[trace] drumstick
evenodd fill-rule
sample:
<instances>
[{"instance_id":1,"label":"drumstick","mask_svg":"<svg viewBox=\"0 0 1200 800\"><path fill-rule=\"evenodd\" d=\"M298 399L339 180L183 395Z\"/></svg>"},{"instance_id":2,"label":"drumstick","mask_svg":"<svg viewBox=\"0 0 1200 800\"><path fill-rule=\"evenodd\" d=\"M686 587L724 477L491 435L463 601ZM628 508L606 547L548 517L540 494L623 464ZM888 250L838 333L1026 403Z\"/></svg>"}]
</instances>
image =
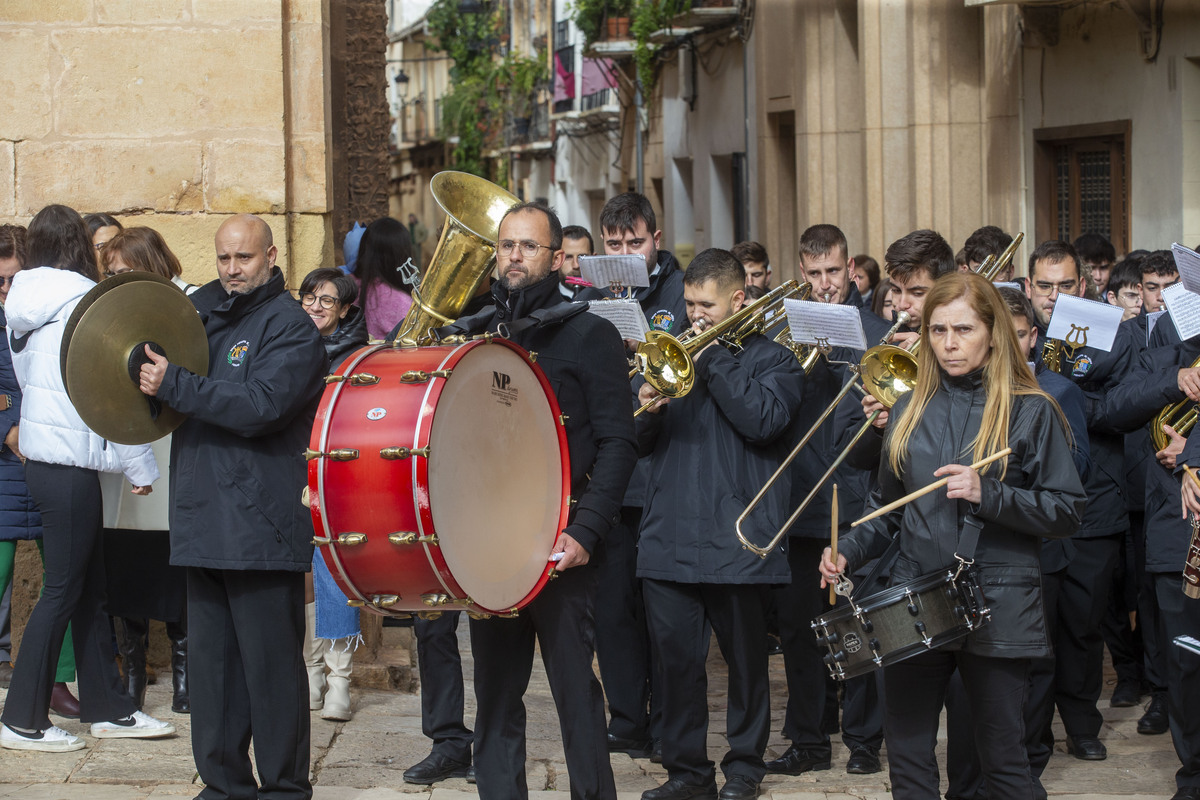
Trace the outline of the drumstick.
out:
<instances>
[{"instance_id":1,"label":"drumstick","mask_svg":"<svg viewBox=\"0 0 1200 800\"><path fill-rule=\"evenodd\" d=\"M890 503L851 523L852 528L883 515L922 496L946 485L950 476L946 476L897 500ZM1011 448L1006 448L994 454L971 465L970 469L977 470L1012 453Z\"/></svg>"},{"instance_id":2,"label":"drumstick","mask_svg":"<svg viewBox=\"0 0 1200 800\"><path fill-rule=\"evenodd\" d=\"M1182 465L1185 472L1196 484L1200 488L1200 477L1198 477L1196 471L1187 465Z\"/></svg>"},{"instance_id":3,"label":"drumstick","mask_svg":"<svg viewBox=\"0 0 1200 800\"><path fill-rule=\"evenodd\" d=\"M837 484L833 483L832 504L831 533L831 558L836 567L838 557L837 553L838 527L838 497ZM829 601L831 606L836 604L836 596L835 587L832 582L829 587Z\"/></svg>"}]
</instances>

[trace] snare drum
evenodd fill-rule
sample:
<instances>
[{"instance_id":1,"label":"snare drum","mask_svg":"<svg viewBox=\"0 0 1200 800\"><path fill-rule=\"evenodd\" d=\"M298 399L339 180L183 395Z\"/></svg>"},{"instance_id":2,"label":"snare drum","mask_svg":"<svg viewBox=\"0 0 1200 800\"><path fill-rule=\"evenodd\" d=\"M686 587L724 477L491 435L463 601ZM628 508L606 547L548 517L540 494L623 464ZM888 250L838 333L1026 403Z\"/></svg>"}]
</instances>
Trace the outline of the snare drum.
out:
<instances>
[{"instance_id":1,"label":"snare drum","mask_svg":"<svg viewBox=\"0 0 1200 800\"><path fill-rule=\"evenodd\" d=\"M948 569L924 575L905 584L892 587L856 602L851 598L850 604L833 610L811 622L819 646L827 649L824 660L833 678L843 681L962 638L985 623L990 616L970 570Z\"/></svg>"},{"instance_id":2,"label":"snare drum","mask_svg":"<svg viewBox=\"0 0 1200 800\"><path fill-rule=\"evenodd\" d=\"M390 616L416 611L466 610L481 614L512 614L532 601L554 571L550 556L569 513L570 471L565 429L550 384L526 351L508 341L497 339L456 345L417 348L367 347L350 356L328 381L314 425L309 452L309 500L320 549L332 574L351 602Z\"/></svg>"}]
</instances>

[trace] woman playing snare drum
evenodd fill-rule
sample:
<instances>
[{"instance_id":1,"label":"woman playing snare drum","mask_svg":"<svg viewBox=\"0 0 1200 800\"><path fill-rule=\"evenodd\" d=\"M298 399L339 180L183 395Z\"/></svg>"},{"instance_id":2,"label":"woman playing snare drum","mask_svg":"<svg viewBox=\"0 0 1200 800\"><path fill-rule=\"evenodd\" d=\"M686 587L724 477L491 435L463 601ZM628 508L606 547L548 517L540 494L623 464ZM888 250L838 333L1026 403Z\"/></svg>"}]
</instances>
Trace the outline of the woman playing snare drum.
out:
<instances>
[{"instance_id":1,"label":"woman playing snare drum","mask_svg":"<svg viewBox=\"0 0 1200 800\"><path fill-rule=\"evenodd\" d=\"M890 582L896 586L953 564L959 536L969 516L982 525L974 556L990 622L960 640L885 668L885 732L894 798L938 798L939 776L934 750L947 681L956 668L961 672L970 707L973 730L990 797L1034 798L1033 785L1025 749L1022 714L1029 661L1051 654L1043 617L1039 567L1040 537L1068 537L1078 528L1085 498L1072 458L1065 421L1055 402L1040 389L1019 348L1008 308L990 281L971 273L953 273L939 279L924 302L917 384L894 408L883 447L875 502L881 506L944 476L949 478L945 491L933 491L857 529L841 540L836 566L827 548L820 565L823 585L882 554L898 533L900 546ZM967 466L1007 447L1013 454L976 472Z\"/></svg>"}]
</instances>

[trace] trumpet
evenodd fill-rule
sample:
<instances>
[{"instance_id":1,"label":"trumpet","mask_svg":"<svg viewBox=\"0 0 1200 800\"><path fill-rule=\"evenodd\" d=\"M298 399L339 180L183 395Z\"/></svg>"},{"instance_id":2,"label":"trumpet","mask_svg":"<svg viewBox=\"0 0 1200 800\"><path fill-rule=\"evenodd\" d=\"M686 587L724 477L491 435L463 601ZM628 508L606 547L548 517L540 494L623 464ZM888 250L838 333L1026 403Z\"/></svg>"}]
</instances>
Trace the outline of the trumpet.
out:
<instances>
[{"instance_id":1,"label":"trumpet","mask_svg":"<svg viewBox=\"0 0 1200 800\"><path fill-rule=\"evenodd\" d=\"M660 395L670 398L682 397L692 390L695 381L694 354L728 333L730 340L737 344L750 335L758 332L762 325L761 318L774 304L782 305L782 300L800 292L801 288L795 280L790 280L718 323L698 333L689 332L679 338L661 331L647 332L647 340L638 345L630 375L640 374ZM635 416L657 402L657 398L635 411Z\"/></svg>"},{"instance_id":2,"label":"trumpet","mask_svg":"<svg viewBox=\"0 0 1200 800\"><path fill-rule=\"evenodd\" d=\"M870 392L889 410L901 395L911 390L916 382L917 364L915 354L916 342L911 351L892 345L881 343L865 352L859 364L850 366L855 374L842 388L822 414L746 507L735 523L736 534L743 547L764 558L777 546L793 523L803 512L881 413L877 411L866 420L849 443L815 484L799 506L765 546L756 545L748 540L742 530L742 524L752 511L758 505L845 396L860 383L870 387ZM907 312L902 311L897 314L896 322L883 338L884 343L911 317Z\"/></svg>"}]
</instances>

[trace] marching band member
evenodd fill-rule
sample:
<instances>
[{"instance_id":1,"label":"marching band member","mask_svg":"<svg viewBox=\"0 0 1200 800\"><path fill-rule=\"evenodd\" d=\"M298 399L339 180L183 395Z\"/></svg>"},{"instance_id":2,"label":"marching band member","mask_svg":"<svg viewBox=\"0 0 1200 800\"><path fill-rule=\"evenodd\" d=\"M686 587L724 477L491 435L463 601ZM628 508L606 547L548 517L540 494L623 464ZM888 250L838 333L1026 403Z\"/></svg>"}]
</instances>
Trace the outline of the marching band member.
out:
<instances>
[{"instance_id":1,"label":"marching band member","mask_svg":"<svg viewBox=\"0 0 1200 800\"><path fill-rule=\"evenodd\" d=\"M1030 659L1050 655L1042 611L1038 563L1041 537L1068 537L1078 526L1084 500L1060 410L1037 385L1019 349L1007 306L988 280L973 274L952 274L935 283L924 302L917 386L895 405L880 464L879 504L889 502L939 476L949 477L946 493L932 492L854 531L842 540L836 565L827 550L820 565L824 583L884 551L897 534L900 548L890 581L894 586L954 563L960 531L969 528L979 531L975 562L991 622L960 641L886 667L885 725L894 798L935 798L939 781L934 745L948 678L956 667L962 674L990 797L1032 798L1034 790L1023 740L1022 710ZM1009 446L1013 454L980 473L962 465Z\"/></svg>"},{"instance_id":2,"label":"marching band member","mask_svg":"<svg viewBox=\"0 0 1200 800\"><path fill-rule=\"evenodd\" d=\"M771 474L782 456L780 444L801 402L803 373L792 352L758 334L743 340L737 353L714 340L694 355L697 383L687 395L667 402L648 384L640 389L640 401L655 404L637 421L640 452L650 455L650 488L638 542L638 568L655 655L663 674L663 761L669 780L642 795L643 800L681 800L717 797L714 766L707 756L707 681L705 669L710 623L729 668L727 733L730 747L721 764L725 777L721 800L752 800L766 771L762 756L770 731L765 609L767 586L788 581L788 565L781 550L763 559L743 549L731 533L748 500ZM745 270L730 252L711 248L697 255L684 276L688 317L695 324L716 325L740 310L745 296ZM787 491L775 491L748 519L750 528L761 535L779 529Z\"/></svg>"},{"instance_id":3,"label":"marching band member","mask_svg":"<svg viewBox=\"0 0 1200 800\"><path fill-rule=\"evenodd\" d=\"M554 212L538 203L521 203L510 208L500 223L497 245L498 282L492 287L496 305L439 330L438 335L505 331L510 340L538 354L537 362L554 388L565 422L571 466L572 511L559 540L558 576L515 618L472 619L470 623L477 707L474 736L474 757L480 797L484 800L511 800L528 796L525 769L525 710L522 698L528 686L536 644L540 649L559 717L572 798L615 800L616 790L606 745L603 694L592 670L594 650L593 610L597 585L595 569L586 566L618 515L621 499L636 459L626 363L618 332L610 323L587 313L585 304L561 303L557 273L563 265L562 226ZM524 465L515 462L502 468L520 471Z\"/></svg>"}]
</instances>

